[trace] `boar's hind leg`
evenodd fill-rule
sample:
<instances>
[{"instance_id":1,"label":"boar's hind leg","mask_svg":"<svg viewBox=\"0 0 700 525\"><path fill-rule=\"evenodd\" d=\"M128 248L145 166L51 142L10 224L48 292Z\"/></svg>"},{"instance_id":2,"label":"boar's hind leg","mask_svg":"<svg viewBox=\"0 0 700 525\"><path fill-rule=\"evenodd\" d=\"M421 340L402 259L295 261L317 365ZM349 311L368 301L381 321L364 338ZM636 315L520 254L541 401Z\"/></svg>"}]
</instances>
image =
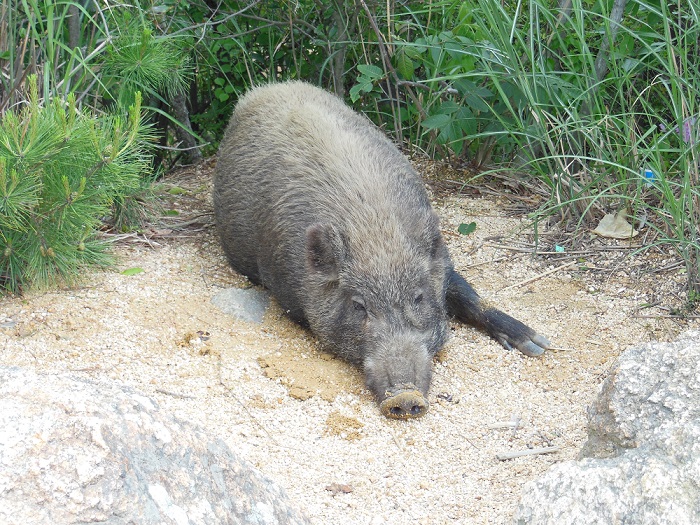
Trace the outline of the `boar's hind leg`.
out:
<instances>
[{"instance_id":1,"label":"boar's hind leg","mask_svg":"<svg viewBox=\"0 0 700 525\"><path fill-rule=\"evenodd\" d=\"M463 277L453 270L449 277L447 292L447 303L448 313L459 320L484 330L506 348L510 350L514 348L529 356L536 356L542 354L550 345L549 341L521 322L495 308L485 307L477 293Z\"/></svg>"}]
</instances>

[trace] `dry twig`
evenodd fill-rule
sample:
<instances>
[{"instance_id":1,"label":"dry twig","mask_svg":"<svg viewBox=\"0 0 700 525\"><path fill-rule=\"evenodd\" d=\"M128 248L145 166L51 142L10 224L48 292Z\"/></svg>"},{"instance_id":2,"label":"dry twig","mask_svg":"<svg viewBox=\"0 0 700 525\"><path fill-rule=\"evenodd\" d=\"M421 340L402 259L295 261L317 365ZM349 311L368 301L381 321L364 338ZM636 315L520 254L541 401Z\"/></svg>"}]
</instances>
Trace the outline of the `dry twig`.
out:
<instances>
[{"instance_id":1,"label":"dry twig","mask_svg":"<svg viewBox=\"0 0 700 525\"><path fill-rule=\"evenodd\" d=\"M504 291L519 287L542 278L556 272L564 269L578 263L578 261L572 261L568 263L554 268L542 273L537 275L515 284L506 287L501 289L500 291Z\"/></svg>"},{"instance_id":2,"label":"dry twig","mask_svg":"<svg viewBox=\"0 0 700 525\"><path fill-rule=\"evenodd\" d=\"M496 455L497 459L503 461L523 456L530 455L537 455L553 453L558 451L562 448L558 446L551 446L553 447L536 448L517 451L500 453Z\"/></svg>"}]
</instances>

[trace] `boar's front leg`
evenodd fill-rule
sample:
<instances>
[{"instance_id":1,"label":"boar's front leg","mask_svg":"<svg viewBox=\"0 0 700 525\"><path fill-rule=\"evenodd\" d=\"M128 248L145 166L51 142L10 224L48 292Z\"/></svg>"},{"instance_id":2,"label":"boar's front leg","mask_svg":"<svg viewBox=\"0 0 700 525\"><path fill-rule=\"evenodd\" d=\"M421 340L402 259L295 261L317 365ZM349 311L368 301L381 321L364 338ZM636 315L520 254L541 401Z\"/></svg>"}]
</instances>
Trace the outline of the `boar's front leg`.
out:
<instances>
[{"instance_id":1,"label":"boar's front leg","mask_svg":"<svg viewBox=\"0 0 700 525\"><path fill-rule=\"evenodd\" d=\"M539 356L551 345L549 341L521 322L499 310L484 304L479 296L470 284L460 275L452 269L448 278L447 297L447 309L449 314L461 321L486 331L492 337L509 350L516 348L524 354L530 356Z\"/></svg>"}]
</instances>

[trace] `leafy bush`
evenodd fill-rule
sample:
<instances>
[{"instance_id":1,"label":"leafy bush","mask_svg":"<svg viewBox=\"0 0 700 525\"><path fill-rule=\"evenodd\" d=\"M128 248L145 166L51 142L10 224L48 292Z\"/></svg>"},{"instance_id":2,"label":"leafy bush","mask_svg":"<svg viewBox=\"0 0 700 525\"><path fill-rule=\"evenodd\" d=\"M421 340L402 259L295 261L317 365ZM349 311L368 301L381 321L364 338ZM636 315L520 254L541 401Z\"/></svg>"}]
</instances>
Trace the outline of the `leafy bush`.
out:
<instances>
[{"instance_id":1,"label":"leafy bush","mask_svg":"<svg viewBox=\"0 0 700 525\"><path fill-rule=\"evenodd\" d=\"M0 64L4 65L11 74L0 76L0 113L25 100L27 87L25 83L29 75L37 74L39 95L46 100L56 97L66 98L73 92L78 109L88 104L93 112L110 113L115 103L124 107L133 103L136 90L144 95L144 108L150 115L159 114L174 122L168 106L175 95L186 92L192 73L186 52L182 50L183 39L160 34L153 29L153 12L141 10L138 4L134 7L123 6L104 8L101 3L51 0L44 1L28 0L24 2L11 2L0 18L0 34L6 35L0 42Z\"/></svg>"},{"instance_id":2,"label":"leafy bush","mask_svg":"<svg viewBox=\"0 0 700 525\"><path fill-rule=\"evenodd\" d=\"M140 94L136 95L135 102L123 116L118 113L96 119L77 109L74 95L65 101L57 97L47 106L40 106L35 77L30 77L29 101L19 112L6 112L0 126L0 285L14 293L28 286L44 287L73 280L87 264L105 265L111 260L105 252L105 243L96 235L105 219L119 220L115 206L143 193L143 176L150 171L151 158L148 131L141 122Z\"/></svg>"},{"instance_id":3,"label":"leafy bush","mask_svg":"<svg viewBox=\"0 0 700 525\"><path fill-rule=\"evenodd\" d=\"M516 176L537 176L550 191L551 198L533 217L557 214L571 227L579 226L608 210L628 207L657 231L656 243L672 245L686 261L690 292L698 295L698 230L700 223L698 160L700 0L668 4L662 0L578 0L507 2L490 0L381 2L376 0L300 0L293 2L227 0L223 2L152 0L141 9L113 8L104 11L99 3L26 1L8 27L8 42L20 42L27 36L31 45L0 51L0 61L9 54L10 70L22 73L22 65L39 64L42 94L76 92L77 105L89 101L101 112L138 88L161 114L167 113L168 92L180 91L191 80L190 104L195 131L210 143L209 152L213 153L238 95L253 85L274 80L305 79L344 96L396 139L434 155L482 168L511 169ZM17 78L0 89L6 107L18 101ZM138 64L162 66L154 75ZM78 45L64 43L77 37Z\"/></svg>"},{"instance_id":4,"label":"leafy bush","mask_svg":"<svg viewBox=\"0 0 700 525\"><path fill-rule=\"evenodd\" d=\"M0 76L0 282L0 286L17 293L27 286L45 286L72 281L86 264L106 265L110 260L97 233L106 221L119 231L140 225L145 217L153 170L154 128L142 121L141 91L146 95L146 118L164 114L169 100L183 93L190 78L186 55L179 52L177 39L155 35L150 22L139 9L122 7L104 10L98 2L27 1L10 3L0 17L0 46L0 64L11 74Z\"/></svg>"}]
</instances>

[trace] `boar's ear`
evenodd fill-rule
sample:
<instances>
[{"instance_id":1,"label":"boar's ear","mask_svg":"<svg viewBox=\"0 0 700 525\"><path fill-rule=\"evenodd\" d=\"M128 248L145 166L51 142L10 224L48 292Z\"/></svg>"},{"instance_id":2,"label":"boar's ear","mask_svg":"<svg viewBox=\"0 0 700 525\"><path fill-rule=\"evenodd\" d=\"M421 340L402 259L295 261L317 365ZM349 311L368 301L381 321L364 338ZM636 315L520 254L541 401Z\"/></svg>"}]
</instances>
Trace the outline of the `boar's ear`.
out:
<instances>
[{"instance_id":1,"label":"boar's ear","mask_svg":"<svg viewBox=\"0 0 700 525\"><path fill-rule=\"evenodd\" d=\"M334 280L338 278L339 271L341 263L344 257L344 245L341 234L333 225L327 224L315 223L308 227L306 231L306 253L307 267L310 272L323 274L328 280Z\"/></svg>"}]
</instances>

